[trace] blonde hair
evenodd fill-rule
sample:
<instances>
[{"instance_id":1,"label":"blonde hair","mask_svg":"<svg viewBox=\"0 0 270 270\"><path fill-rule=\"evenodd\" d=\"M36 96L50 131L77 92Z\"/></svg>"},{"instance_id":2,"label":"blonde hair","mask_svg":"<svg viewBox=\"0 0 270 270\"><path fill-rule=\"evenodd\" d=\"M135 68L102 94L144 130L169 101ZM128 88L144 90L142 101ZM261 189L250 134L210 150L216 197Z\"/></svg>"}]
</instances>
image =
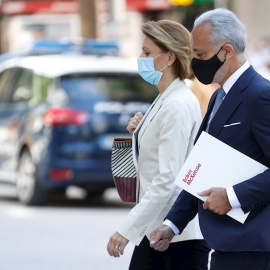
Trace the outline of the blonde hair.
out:
<instances>
[{"instance_id":1,"label":"blonde hair","mask_svg":"<svg viewBox=\"0 0 270 270\"><path fill-rule=\"evenodd\" d=\"M193 79L194 75L191 68L192 52L191 44L190 40L190 32L182 25L176 22L169 20L161 20L159 21L148 21L142 24L142 32L147 36L152 39L159 48L163 51L169 51L175 54L176 58L172 66L174 74L182 80L187 79Z\"/></svg>"}]
</instances>

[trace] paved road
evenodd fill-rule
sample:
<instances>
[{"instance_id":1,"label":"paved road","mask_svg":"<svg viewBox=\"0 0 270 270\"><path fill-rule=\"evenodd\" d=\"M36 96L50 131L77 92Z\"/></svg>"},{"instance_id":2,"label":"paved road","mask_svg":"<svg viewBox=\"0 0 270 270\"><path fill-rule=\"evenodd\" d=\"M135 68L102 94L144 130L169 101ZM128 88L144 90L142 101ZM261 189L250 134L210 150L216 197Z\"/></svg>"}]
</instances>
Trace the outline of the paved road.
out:
<instances>
[{"instance_id":1,"label":"paved road","mask_svg":"<svg viewBox=\"0 0 270 270\"><path fill-rule=\"evenodd\" d=\"M19 204L14 198L14 192L7 187L0 186L0 270L114 270L127 270L128 268L130 257L134 248L133 244L129 244L126 249L126 253L120 258L116 259L109 256L106 250L107 241L130 209L130 207L120 202L114 189L108 190L105 194L102 199L90 201L75 199L69 199L53 200L47 207L26 207Z\"/></svg>"}]
</instances>

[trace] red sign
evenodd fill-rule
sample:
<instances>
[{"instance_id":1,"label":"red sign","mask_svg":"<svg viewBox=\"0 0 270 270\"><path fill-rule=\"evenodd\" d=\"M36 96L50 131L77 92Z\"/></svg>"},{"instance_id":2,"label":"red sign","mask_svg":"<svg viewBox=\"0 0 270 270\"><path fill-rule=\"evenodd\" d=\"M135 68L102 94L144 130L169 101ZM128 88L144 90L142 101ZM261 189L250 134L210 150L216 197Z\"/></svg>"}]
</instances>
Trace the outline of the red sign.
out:
<instances>
[{"instance_id":1,"label":"red sign","mask_svg":"<svg viewBox=\"0 0 270 270\"><path fill-rule=\"evenodd\" d=\"M126 5L128 10L145 11L147 11L168 10L172 8L172 6L169 2L169 0L126 0Z\"/></svg>"},{"instance_id":2,"label":"red sign","mask_svg":"<svg viewBox=\"0 0 270 270\"><path fill-rule=\"evenodd\" d=\"M64 14L77 13L78 11L78 2L76 1L38 1L40 2L34 1L11 1L9 2L3 2L1 5L1 10L2 14L8 15L25 14L41 13L58 14Z\"/></svg>"}]
</instances>

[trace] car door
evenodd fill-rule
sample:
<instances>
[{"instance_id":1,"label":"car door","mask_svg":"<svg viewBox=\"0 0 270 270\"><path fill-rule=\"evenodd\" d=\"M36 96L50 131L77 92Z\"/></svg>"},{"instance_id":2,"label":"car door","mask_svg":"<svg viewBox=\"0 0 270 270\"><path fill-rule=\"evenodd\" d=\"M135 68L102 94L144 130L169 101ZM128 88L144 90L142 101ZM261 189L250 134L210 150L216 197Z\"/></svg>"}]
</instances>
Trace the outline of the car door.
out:
<instances>
[{"instance_id":1,"label":"car door","mask_svg":"<svg viewBox=\"0 0 270 270\"><path fill-rule=\"evenodd\" d=\"M33 74L31 70L22 68L12 68L2 72L0 75L0 144L0 177L1 181L15 182L15 176L17 156L25 120L29 110L29 103L32 98Z\"/></svg>"}]
</instances>

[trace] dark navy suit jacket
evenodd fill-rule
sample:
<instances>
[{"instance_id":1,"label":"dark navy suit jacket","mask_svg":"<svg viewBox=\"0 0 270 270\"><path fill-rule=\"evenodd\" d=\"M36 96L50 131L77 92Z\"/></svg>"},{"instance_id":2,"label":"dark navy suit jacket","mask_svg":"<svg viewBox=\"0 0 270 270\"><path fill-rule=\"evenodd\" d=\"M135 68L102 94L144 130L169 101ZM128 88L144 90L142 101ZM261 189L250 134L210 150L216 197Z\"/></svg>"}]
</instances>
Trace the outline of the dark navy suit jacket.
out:
<instances>
[{"instance_id":1,"label":"dark navy suit jacket","mask_svg":"<svg viewBox=\"0 0 270 270\"><path fill-rule=\"evenodd\" d=\"M175 203L166 217L176 225L181 232L192 218L198 213L201 230L206 241L210 247L216 250L227 252L259 251L270 252L270 169L267 169L265 172L234 186L233 187L244 212L251 211L246 221L242 224L226 215L220 216L210 211L202 209L202 201L184 191L181 192ZM239 78L230 90L213 119L210 125L209 134L213 136L246 155L270 168L270 82L262 77L250 66ZM199 130L196 141L203 130L205 130L209 116L213 107L217 92L215 92L211 98L206 115ZM222 153L216 157L222 163ZM241 122L241 124L224 127L224 125L228 125Z\"/></svg>"}]
</instances>

